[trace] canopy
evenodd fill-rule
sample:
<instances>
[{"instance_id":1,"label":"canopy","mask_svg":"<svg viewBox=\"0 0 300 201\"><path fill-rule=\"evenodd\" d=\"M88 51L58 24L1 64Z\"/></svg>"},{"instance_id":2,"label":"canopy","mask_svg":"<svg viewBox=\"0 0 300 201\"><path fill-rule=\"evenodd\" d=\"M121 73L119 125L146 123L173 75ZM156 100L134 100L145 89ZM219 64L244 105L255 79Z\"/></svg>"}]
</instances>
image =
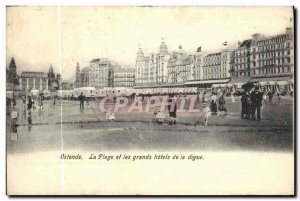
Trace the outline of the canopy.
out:
<instances>
[{"instance_id":1,"label":"canopy","mask_svg":"<svg viewBox=\"0 0 300 201\"><path fill-rule=\"evenodd\" d=\"M232 78L231 78L230 82L227 84L231 84L240 86L248 82L251 78L252 77L234 77Z\"/></svg>"},{"instance_id":2,"label":"canopy","mask_svg":"<svg viewBox=\"0 0 300 201\"><path fill-rule=\"evenodd\" d=\"M275 85L277 83L274 81L268 81L268 85Z\"/></svg>"},{"instance_id":3,"label":"canopy","mask_svg":"<svg viewBox=\"0 0 300 201\"><path fill-rule=\"evenodd\" d=\"M263 77L251 78L253 79L249 80L249 83L258 83L265 82L269 82L273 83L274 80L274 82L281 81L286 81L291 80L291 76L282 76L278 77Z\"/></svg>"},{"instance_id":4,"label":"canopy","mask_svg":"<svg viewBox=\"0 0 300 201\"><path fill-rule=\"evenodd\" d=\"M264 86L268 84L268 82L264 82L266 81L262 82L259 82L260 87L261 86Z\"/></svg>"},{"instance_id":5,"label":"canopy","mask_svg":"<svg viewBox=\"0 0 300 201\"><path fill-rule=\"evenodd\" d=\"M193 84L212 84L223 83L227 83L231 80L229 79L221 79L219 80L207 80L193 81L189 81L184 84L190 85Z\"/></svg>"},{"instance_id":6,"label":"canopy","mask_svg":"<svg viewBox=\"0 0 300 201\"><path fill-rule=\"evenodd\" d=\"M215 88L220 87L220 84L212 84L212 87Z\"/></svg>"},{"instance_id":7,"label":"canopy","mask_svg":"<svg viewBox=\"0 0 300 201\"><path fill-rule=\"evenodd\" d=\"M287 85L288 83L288 81L278 81L277 84L280 85Z\"/></svg>"}]
</instances>

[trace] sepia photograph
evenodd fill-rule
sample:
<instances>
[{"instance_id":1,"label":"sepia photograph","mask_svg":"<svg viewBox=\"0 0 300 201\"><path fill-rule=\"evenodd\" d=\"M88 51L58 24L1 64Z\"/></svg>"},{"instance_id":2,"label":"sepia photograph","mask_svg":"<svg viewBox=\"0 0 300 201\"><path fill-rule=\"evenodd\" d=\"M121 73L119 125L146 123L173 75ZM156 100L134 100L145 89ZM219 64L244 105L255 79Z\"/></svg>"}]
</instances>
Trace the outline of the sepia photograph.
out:
<instances>
[{"instance_id":1,"label":"sepia photograph","mask_svg":"<svg viewBox=\"0 0 300 201\"><path fill-rule=\"evenodd\" d=\"M6 6L6 15L6 192L8 196L31 195L117 195L150 196L164 195L237 196L295 196L295 91L295 31L294 6L239 7L163 6L75 6Z\"/></svg>"}]
</instances>

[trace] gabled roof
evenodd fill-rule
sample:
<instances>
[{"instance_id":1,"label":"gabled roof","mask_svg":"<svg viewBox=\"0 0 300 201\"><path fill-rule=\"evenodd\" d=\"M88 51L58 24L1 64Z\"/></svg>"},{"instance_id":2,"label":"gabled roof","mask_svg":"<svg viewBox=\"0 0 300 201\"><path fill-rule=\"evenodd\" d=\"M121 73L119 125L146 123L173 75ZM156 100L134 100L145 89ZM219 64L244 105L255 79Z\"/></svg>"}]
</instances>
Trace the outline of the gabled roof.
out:
<instances>
[{"instance_id":1,"label":"gabled roof","mask_svg":"<svg viewBox=\"0 0 300 201\"><path fill-rule=\"evenodd\" d=\"M247 39L249 40L244 40L239 47L240 48L246 47L249 48L250 47L252 43L252 39Z\"/></svg>"},{"instance_id":2,"label":"gabled roof","mask_svg":"<svg viewBox=\"0 0 300 201\"><path fill-rule=\"evenodd\" d=\"M100 58L96 58L96 59L91 60L91 63L95 63L100 61Z\"/></svg>"},{"instance_id":3,"label":"gabled roof","mask_svg":"<svg viewBox=\"0 0 300 201\"><path fill-rule=\"evenodd\" d=\"M216 52L218 53L212 53L205 56L207 57L216 56L220 56L221 54L221 52Z\"/></svg>"}]
</instances>

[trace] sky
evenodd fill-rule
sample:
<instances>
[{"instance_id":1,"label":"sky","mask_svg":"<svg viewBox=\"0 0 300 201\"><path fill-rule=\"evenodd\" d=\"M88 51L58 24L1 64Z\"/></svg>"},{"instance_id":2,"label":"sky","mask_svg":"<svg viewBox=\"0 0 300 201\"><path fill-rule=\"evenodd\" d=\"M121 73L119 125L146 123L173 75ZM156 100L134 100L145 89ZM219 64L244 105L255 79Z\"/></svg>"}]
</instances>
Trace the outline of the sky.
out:
<instances>
[{"instance_id":1,"label":"sky","mask_svg":"<svg viewBox=\"0 0 300 201\"><path fill-rule=\"evenodd\" d=\"M163 38L170 52L178 50L179 44L188 53L194 53L200 45L205 53L216 52L223 48L222 43L227 41L230 47L236 46L237 42L250 38L253 33L260 33L268 36L285 32L285 28L292 26L293 11L291 7L7 7L6 18L6 62L8 67L11 57L15 58L18 75L23 71L42 71L47 72L52 63L55 73L61 73L64 81L74 81L76 63L78 62L81 68L86 67L93 58L107 58L125 67L135 67L136 52L140 46L146 55L152 52L158 52L161 43Z\"/></svg>"}]
</instances>

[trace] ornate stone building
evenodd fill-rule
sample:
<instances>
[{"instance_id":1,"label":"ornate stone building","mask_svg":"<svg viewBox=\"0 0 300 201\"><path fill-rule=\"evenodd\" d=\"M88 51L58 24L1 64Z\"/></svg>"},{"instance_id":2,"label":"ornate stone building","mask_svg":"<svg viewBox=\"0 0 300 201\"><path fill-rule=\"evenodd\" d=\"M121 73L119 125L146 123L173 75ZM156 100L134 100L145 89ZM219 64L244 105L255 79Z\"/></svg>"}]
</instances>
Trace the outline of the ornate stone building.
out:
<instances>
[{"instance_id":1,"label":"ornate stone building","mask_svg":"<svg viewBox=\"0 0 300 201\"><path fill-rule=\"evenodd\" d=\"M126 68L116 67L114 70L114 87L134 87L135 85L135 69L133 68Z\"/></svg>"},{"instance_id":2,"label":"ornate stone building","mask_svg":"<svg viewBox=\"0 0 300 201\"><path fill-rule=\"evenodd\" d=\"M231 69L231 76L234 77L249 77L250 75L250 52L252 41L252 39L249 39L245 40L241 43L237 44L239 45L237 49L234 52L234 64Z\"/></svg>"},{"instance_id":3,"label":"ornate stone building","mask_svg":"<svg viewBox=\"0 0 300 201\"><path fill-rule=\"evenodd\" d=\"M275 76L292 75L294 71L294 56L293 35L292 28L286 28L286 32L281 34L267 37L261 36L255 33L252 37L252 42L250 54L251 55L250 60L250 75L253 77L271 76Z\"/></svg>"},{"instance_id":4,"label":"ornate stone building","mask_svg":"<svg viewBox=\"0 0 300 201\"><path fill-rule=\"evenodd\" d=\"M90 86L89 85L89 72L88 67L86 67L81 70L80 69L78 61L77 63L75 73L75 84L74 82L75 88Z\"/></svg>"},{"instance_id":5,"label":"ornate stone building","mask_svg":"<svg viewBox=\"0 0 300 201\"><path fill-rule=\"evenodd\" d=\"M98 88L109 87L113 87L113 79L114 69L112 63L108 59L104 58L96 58L98 59L93 59L90 63L89 67L87 68L88 74L88 80L89 86L92 86Z\"/></svg>"},{"instance_id":6,"label":"ornate stone building","mask_svg":"<svg viewBox=\"0 0 300 201\"><path fill-rule=\"evenodd\" d=\"M201 51L201 47L200 46L197 50L195 57L195 62L194 67L195 65L195 70L193 74L194 81L195 80L202 80L203 78L203 68L204 56Z\"/></svg>"},{"instance_id":7,"label":"ornate stone building","mask_svg":"<svg viewBox=\"0 0 300 201\"><path fill-rule=\"evenodd\" d=\"M182 83L187 81L188 80L193 80L195 75L195 64L196 56L194 55L188 55L183 51L181 46L179 46L179 50L172 53L172 57L169 61L168 66L168 72L169 82L174 83Z\"/></svg>"},{"instance_id":8,"label":"ornate stone building","mask_svg":"<svg viewBox=\"0 0 300 201\"><path fill-rule=\"evenodd\" d=\"M156 79L156 83L163 83L167 82L168 72L167 67L170 57L170 55L167 49L167 47L164 41L163 40L160 46L159 51L159 52L156 56L157 61L156 62Z\"/></svg>"},{"instance_id":9,"label":"ornate stone building","mask_svg":"<svg viewBox=\"0 0 300 201\"><path fill-rule=\"evenodd\" d=\"M226 78L230 77L230 72L229 74L230 69L230 65L231 51L227 49L226 49L222 51L221 52L209 54L204 57L203 66L203 78L204 80L211 79L215 79Z\"/></svg>"},{"instance_id":10,"label":"ornate stone building","mask_svg":"<svg viewBox=\"0 0 300 201\"><path fill-rule=\"evenodd\" d=\"M166 83L167 81L168 76L168 72L167 68L170 57L170 55L167 49L167 47L164 41L162 41L158 53L150 53L149 56L145 56L143 51L140 47L137 53L135 69L135 73L136 85L148 84L157 83Z\"/></svg>"},{"instance_id":11,"label":"ornate stone building","mask_svg":"<svg viewBox=\"0 0 300 201\"><path fill-rule=\"evenodd\" d=\"M293 33L292 28L286 28L286 32L284 33L272 36L266 36L259 34L253 34L251 39L246 40L239 44L239 47L235 50L234 55L234 63L231 70L231 77L272 77L288 75L293 75L294 69L294 56L293 37Z\"/></svg>"},{"instance_id":12,"label":"ornate stone building","mask_svg":"<svg viewBox=\"0 0 300 201\"><path fill-rule=\"evenodd\" d=\"M41 90L48 90L48 77L46 73L42 72L27 71L23 71L21 74L19 81L20 84L19 85L20 90L30 90L34 89L34 90L38 89Z\"/></svg>"}]
</instances>

